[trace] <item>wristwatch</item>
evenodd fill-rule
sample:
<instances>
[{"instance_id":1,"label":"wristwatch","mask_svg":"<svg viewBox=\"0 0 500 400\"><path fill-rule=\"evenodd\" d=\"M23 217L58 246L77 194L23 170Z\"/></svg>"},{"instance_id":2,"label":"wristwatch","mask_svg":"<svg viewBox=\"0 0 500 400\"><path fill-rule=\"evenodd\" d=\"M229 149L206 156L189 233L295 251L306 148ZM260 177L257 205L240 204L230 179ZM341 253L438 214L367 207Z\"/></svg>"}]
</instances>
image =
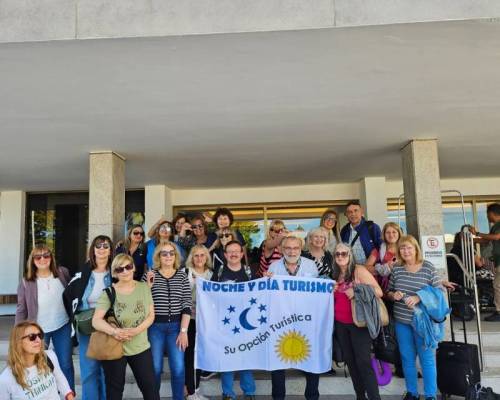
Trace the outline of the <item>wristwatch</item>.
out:
<instances>
[{"instance_id":1,"label":"wristwatch","mask_svg":"<svg viewBox=\"0 0 500 400\"><path fill-rule=\"evenodd\" d=\"M180 331L182 333L187 333L188 329L186 328L181 328Z\"/></svg>"}]
</instances>

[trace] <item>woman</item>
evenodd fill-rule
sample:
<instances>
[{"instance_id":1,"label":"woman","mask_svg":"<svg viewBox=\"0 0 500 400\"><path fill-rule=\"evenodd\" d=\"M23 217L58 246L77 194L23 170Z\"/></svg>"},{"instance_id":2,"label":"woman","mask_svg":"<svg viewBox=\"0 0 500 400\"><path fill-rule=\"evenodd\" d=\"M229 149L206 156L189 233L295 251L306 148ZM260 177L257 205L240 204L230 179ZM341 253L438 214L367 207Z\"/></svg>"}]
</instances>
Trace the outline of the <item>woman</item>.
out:
<instances>
[{"instance_id":1,"label":"woman","mask_svg":"<svg viewBox=\"0 0 500 400\"><path fill-rule=\"evenodd\" d=\"M63 372L73 391L74 389L74 372L72 354L71 326L68 315L65 309L62 295L70 280L69 272L66 268L57 267L54 255L46 245L37 245L32 250L28 259L24 278L20 282L17 293L18 299L15 321L17 323L25 320L36 321L45 332L47 347L51 341Z\"/></svg>"},{"instance_id":2,"label":"woman","mask_svg":"<svg viewBox=\"0 0 500 400\"><path fill-rule=\"evenodd\" d=\"M418 355L423 375L425 399L436 399L437 389L437 379L435 353L435 349L425 348L423 338L418 335L412 327L413 309L421 300L415 293L425 286L429 285L435 287L442 286L441 282L436 270L432 264L422 258L422 254L419 244L413 236L409 235L400 238L398 245L398 256L402 264L394 266L390 279L388 296L394 303L395 330L401 356L407 392L404 398L406 400L415 400L419 398L417 382L416 355Z\"/></svg>"},{"instance_id":3,"label":"woman","mask_svg":"<svg viewBox=\"0 0 500 400\"><path fill-rule=\"evenodd\" d=\"M140 281L147 267L147 260L148 256L147 253L148 249L144 241L145 233L141 225L139 224L134 224L128 229L126 237L124 241L116 250L116 254L127 254L133 257L135 268L134 279Z\"/></svg>"},{"instance_id":4,"label":"woman","mask_svg":"<svg viewBox=\"0 0 500 400\"><path fill-rule=\"evenodd\" d=\"M119 254L114 259L111 267L112 275L118 281L113 285L116 295L114 307L114 313L120 328L115 328L106 321L105 316L111 306L110 300L107 293L103 292L98 300L92 324L95 329L112 336L118 340L123 341L123 357L119 359L102 361L106 384L106 400L113 400L122 399L125 382L125 375L127 363L130 366L138 386L145 400L160 400L159 392L155 385L152 356L147 334L147 329L152 323L155 317L150 288L146 283L134 280L135 268L132 257L126 254Z\"/></svg>"},{"instance_id":5,"label":"woman","mask_svg":"<svg viewBox=\"0 0 500 400\"><path fill-rule=\"evenodd\" d=\"M259 263L259 268L257 272L257 277L264 277L270 266L273 262L278 260L282 257L281 248L281 241L288 233L288 232L283 221L276 219L271 222L266 239L262 243L260 247L261 253Z\"/></svg>"},{"instance_id":6,"label":"woman","mask_svg":"<svg viewBox=\"0 0 500 400\"><path fill-rule=\"evenodd\" d=\"M183 213L178 213L174 218L172 222L172 223L174 227L174 241L178 241L180 233L182 229L182 227L187 221L187 216Z\"/></svg>"},{"instance_id":7,"label":"woman","mask_svg":"<svg viewBox=\"0 0 500 400\"><path fill-rule=\"evenodd\" d=\"M333 268L333 258L331 253L327 250L328 244L328 233L325 229L320 227L311 230L306 237L306 242L304 251L302 252L302 256L314 261L318 270L319 277L322 278L331 279Z\"/></svg>"},{"instance_id":8,"label":"woman","mask_svg":"<svg viewBox=\"0 0 500 400\"><path fill-rule=\"evenodd\" d=\"M202 245L195 245L191 250L186 263L186 270L192 296L193 303L191 311L191 315L188 330L188 346L185 351L184 357L185 365L185 383L188 395L186 400L205 400L206 397L197 392L200 383L201 371L195 368L194 364L196 329L196 306L195 299L197 278L201 278L206 280L210 280L212 276L212 268L210 259L210 255L207 248Z\"/></svg>"},{"instance_id":9,"label":"woman","mask_svg":"<svg viewBox=\"0 0 500 400\"><path fill-rule=\"evenodd\" d=\"M333 279L337 282L334 292L334 302L335 336L334 340L338 340L349 371L357 399L364 400L367 396L369 400L380 400L378 385L375 374L371 366L371 351L372 341L367 328L359 328L353 323L351 301L354 296L354 286L358 284L368 285L372 287L377 297L382 297L382 291L372 274L364 266L355 265L351 247L346 244L340 243L335 247L333 269Z\"/></svg>"},{"instance_id":10,"label":"woman","mask_svg":"<svg viewBox=\"0 0 500 400\"><path fill-rule=\"evenodd\" d=\"M338 222L338 216L337 212L331 209L327 209L323 214L321 218L320 226L327 230L328 234L328 241L327 250L332 254L336 246L340 241Z\"/></svg>"},{"instance_id":11,"label":"woman","mask_svg":"<svg viewBox=\"0 0 500 400\"><path fill-rule=\"evenodd\" d=\"M85 313L92 313L103 290L111 285L112 281L111 272L112 252L113 244L110 238L104 235L99 235L94 238L89 248L88 261L73 278L64 292L63 298L67 313L73 322ZM82 387L82 400L106 400L105 392L104 375L101 362L87 357L86 355L90 337L88 333L84 333L76 327L76 332L79 344L80 375Z\"/></svg>"},{"instance_id":12,"label":"woman","mask_svg":"<svg viewBox=\"0 0 500 400\"><path fill-rule=\"evenodd\" d=\"M181 228L179 235L179 244L183 247L187 255L194 245L199 244L204 245L211 251L213 250L216 239L214 235L209 236L208 229L208 225L203 215L201 214L195 214L191 219L189 223L185 223Z\"/></svg>"},{"instance_id":13,"label":"woman","mask_svg":"<svg viewBox=\"0 0 500 400\"><path fill-rule=\"evenodd\" d=\"M153 271L148 272L147 277L148 284L151 289L155 315L154 322L149 329L148 334L153 358L155 386L159 392L160 387L164 353L167 349L171 378L172 399L177 400L182 400L184 395L184 380L185 376L184 357L184 352L188 345L188 331L192 306L191 290L186 273L179 269L180 263L180 256L174 243L170 242L161 243L156 249L153 258Z\"/></svg>"},{"instance_id":14,"label":"woman","mask_svg":"<svg viewBox=\"0 0 500 400\"><path fill-rule=\"evenodd\" d=\"M152 267L154 263L153 258L154 252L157 246L161 243L169 241L170 242L174 242L177 247L177 249L181 256L181 264L185 258L185 251L178 241L174 241L175 234L174 236L175 229L173 223L163 219L163 222L157 226L150 240L146 243L147 249L147 263L149 267Z\"/></svg>"},{"instance_id":15,"label":"woman","mask_svg":"<svg viewBox=\"0 0 500 400\"><path fill-rule=\"evenodd\" d=\"M44 350L44 332L39 324L29 321L23 321L15 325L10 335L7 366L0 376L0 400L20 399L35 400L60 399L59 393L67 400L74 400L74 394L59 365L57 356L50 350Z\"/></svg>"},{"instance_id":16,"label":"woman","mask_svg":"<svg viewBox=\"0 0 500 400\"><path fill-rule=\"evenodd\" d=\"M393 268L397 261L398 249L398 241L403 235L401 228L395 222L387 222L382 229L382 235L383 241L379 250L374 249L368 258L365 265L368 270L374 275L375 275L385 294L388 288L389 278Z\"/></svg>"},{"instance_id":17,"label":"woman","mask_svg":"<svg viewBox=\"0 0 500 400\"><path fill-rule=\"evenodd\" d=\"M235 232L229 228L224 228L217 232L217 239L215 243L215 247L211 253L213 262L212 260L213 271L216 273L224 265L226 261L224 255L224 251L225 247L230 241L237 240L237 237Z\"/></svg>"}]
</instances>

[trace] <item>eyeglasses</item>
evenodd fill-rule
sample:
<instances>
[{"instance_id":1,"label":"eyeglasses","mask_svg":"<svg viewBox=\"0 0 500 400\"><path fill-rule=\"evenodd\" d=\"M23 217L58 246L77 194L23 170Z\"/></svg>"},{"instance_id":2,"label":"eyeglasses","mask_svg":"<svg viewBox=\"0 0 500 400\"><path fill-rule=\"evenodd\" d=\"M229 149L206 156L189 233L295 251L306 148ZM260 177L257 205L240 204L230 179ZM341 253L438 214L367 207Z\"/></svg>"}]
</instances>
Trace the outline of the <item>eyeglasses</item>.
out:
<instances>
[{"instance_id":1,"label":"eyeglasses","mask_svg":"<svg viewBox=\"0 0 500 400\"><path fill-rule=\"evenodd\" d=\"M220 234L219 237L220 238L228 238L232 237L232 234L228 233L222 233L224 234Z\"/></svg>"},{"instance_id":2,"label":"eyeglasses","mask_svg":"<svg viewBox=\"0 0 500 400\"><path fill-rule=\"evenodd\" d=\"M160 251L160 256L163 257L171 256L171 257L175 256L176 253L175 250L171 250L169 251Z\"/></svg>"},{"instance_id":3,"label":"eyeglasses","mask_svg":"<svg viewBox=\"0 0 500 400\"><path fill-rule=\"evenodd\" d=\"M136 236L144 236L144 232L142 231L133 231L132 234Z\"/></svg>"},{"instance_id":4,"label":"eyeglasses","mask_svg":"<svg viewBox=\"0 0 500 400\"><path fill-rule=\"evenodd\" d=\"M39 261L43 258L44 259L50 259L51 257L51 253L47 252L48 253L38 254L33 256L33 258L35 261Z\"/></svg>"},{"instance_id":5,"label":"eyeglasses","mask_svg":"<svg viewBox=\"0 0 500 400\"><path fill-rule=\"evenodd\" d=\"M336 222L338 220L334 217L327 217L323 220L328 221Z\"/></svg>"},{"instance_id":6,"label":"eyeglasses","mask_svg":"<svg viewBox=\"0 0 500 400\"><path fill-rule=\"evenodd\" d=\"M110 248L110 244L106 242L100 242L102 243L98 243L93 246L97 249L108 249Z\"/></svg>"},{"instance_id":7,"label":"eyeglasses","mask_svg":"<svg viewBox=\"0 0 500 400\"><path fill-rule=\"evenodd\" d=\"M282 228L278 229L274 228L270 228L270 232L273 232L278 234L282 232L283 232L284 229Z\"/></svg>"},{"instance_id":8,"label":"eyeglasses","mask_svg":"<svg viewBox=\"0 0 500 400\"><path fill-rule=\"evenodd\" d=\"M192 229L199 229L203 228L203 225L201 224L195 224L190 226L192 226Z\"/></svg>"},{"instance_id":9,"label":"eyeglasses","mask_svg":"<svg viewBox=\"0 0 500 400\"><path fill-rule=\"evenodd\" d=\"M122 273L126 270L127 271L131 271L134 267L134 265L130 264L127 265L119 267L116 267L114 270L114 272L118 274Z\"/></svg>"},{"instance_id":10,"label":"eyeglasses","mask_svg":"<svg viewBox=\"0 0 500 400\"><path fill-rule=\"evenodd\" d=\"M299 247L284 247L283 249L288 252L293 251L299 251L302 249Z\"/></svg>"},{"instance_id":11,"label":"eyeglasses","mask_svg":"<svg viewBox=\"0 0 500 400\"><path fill-rule=\"evenodd\" d=\"M334 253L335 257L348 257L349 253L350 252L344 251L339 251L341 252L336 252Z\"/></svg>"},{"instance_id":12,"label":"eyeglasses","mask_svg":"<svg viewBox=\"0 0 500 400\"><path fill-rule=\"evenodd\" d=\"M30 342L32 342L36 340L38 338L43 341L44 335L43 331L38 333L32 333L21 337L21 339L25 339L28 338Z\"/></svg>"}]
</instances>

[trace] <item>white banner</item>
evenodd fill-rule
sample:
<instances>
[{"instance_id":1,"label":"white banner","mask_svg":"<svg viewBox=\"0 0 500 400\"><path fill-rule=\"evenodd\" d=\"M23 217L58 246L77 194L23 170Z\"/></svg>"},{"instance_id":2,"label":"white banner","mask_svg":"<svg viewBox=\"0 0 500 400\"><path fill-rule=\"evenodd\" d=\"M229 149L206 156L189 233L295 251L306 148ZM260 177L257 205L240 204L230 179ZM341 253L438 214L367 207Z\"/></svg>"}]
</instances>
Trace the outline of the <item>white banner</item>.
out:
<instances>
[{"instance_id":1,"label":"white banner","mask_svg":"<svg viewBox=\"0 0 500 400\"><path fill-rule=\"evenodd\" d=\"M294 368L310 372L319 373L330 371L332 362L333 304L333 295L334 281L314 278L300 278L288 276L275 276L241 283L207 281L197 278L196 345L196 356L197 368L208 371L267 370Z\"/></svg>"}]
</instances>

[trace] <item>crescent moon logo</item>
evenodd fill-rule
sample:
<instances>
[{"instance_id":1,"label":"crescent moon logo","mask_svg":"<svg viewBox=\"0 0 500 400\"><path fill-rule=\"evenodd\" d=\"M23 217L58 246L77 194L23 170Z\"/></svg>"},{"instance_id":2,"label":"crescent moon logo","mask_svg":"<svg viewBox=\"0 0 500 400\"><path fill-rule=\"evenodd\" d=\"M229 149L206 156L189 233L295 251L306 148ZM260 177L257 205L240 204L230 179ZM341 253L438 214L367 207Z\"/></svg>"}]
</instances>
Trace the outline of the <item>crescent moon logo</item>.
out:
<instances>
[{"instance_id":1,"label":"crescent moon logo","mask_svg":"<svg viewBox=\"0 0 500 400\"><path fill-rule=\"evenodd\" d=\"M239 317L239 321L242 327L247 330L253 330L257 328L253 326L248 322L247 317L247 315L251 308L249 307L248 307L241 313Z\"/></svg>"}]
</instances>

